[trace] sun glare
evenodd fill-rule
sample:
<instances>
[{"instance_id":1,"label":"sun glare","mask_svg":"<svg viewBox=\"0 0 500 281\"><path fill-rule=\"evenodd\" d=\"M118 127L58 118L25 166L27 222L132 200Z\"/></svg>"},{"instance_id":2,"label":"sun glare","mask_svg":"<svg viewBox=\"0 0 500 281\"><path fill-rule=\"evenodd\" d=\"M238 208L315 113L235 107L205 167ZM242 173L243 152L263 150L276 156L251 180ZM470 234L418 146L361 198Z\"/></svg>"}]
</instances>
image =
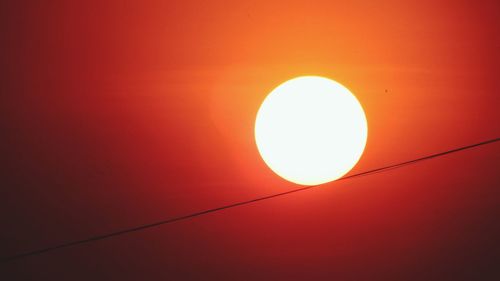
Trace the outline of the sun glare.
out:
<instances>
[{"instance_id":1,"label":"sun glare","mask_svg":"<svg viewBox=\"0 0 500 281\"><path fill-rule=\"evenodd\" d=\"M367 138L367 121L362 107L356 98L347 88L332 80L317 76L304 76L286 81L273 90L264 100L257 114L255 126L255 138L258 150L264 161L276 174L289 181L303 185L316 185L332 181L341 177L351 170L360 158L364 150Z\"/></svg>"}]
</instances>

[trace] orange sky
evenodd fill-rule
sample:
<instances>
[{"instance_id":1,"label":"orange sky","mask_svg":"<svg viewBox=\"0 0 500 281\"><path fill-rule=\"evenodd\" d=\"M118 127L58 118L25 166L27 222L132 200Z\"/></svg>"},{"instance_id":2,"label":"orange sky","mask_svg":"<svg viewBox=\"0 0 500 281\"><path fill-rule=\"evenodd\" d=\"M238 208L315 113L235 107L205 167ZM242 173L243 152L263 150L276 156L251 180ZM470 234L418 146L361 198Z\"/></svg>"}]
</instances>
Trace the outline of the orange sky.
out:
<instances>
[{"instance_id":1,"label":"orange sky","mask_svg":"<svg viewBox=\"0 0 500 281\"><path fill-rule=\"evenodd\" d=\"M3 228L0 241L1 257L251 198L297 188L273 174L261 160L252 137L255 115L264 97L279 84L298 75L323 75L344 84L357 96L367 114L369 133L365 152L352 174L500 136L498 71L500 64L499 3L493 1L111 1L0 3L1 30L4 38L0 54L3 77L0 99L2 185L0 203ZM0 270L19 279L57 280L68 276L75 280L109 280L112 276L129 281L147 272L148 281L159 277L180 280L220 279L277 280L303 280L313 272L316 280L392 280L457 280L457 275L479 280L475 273L492 274L491 260L500 232L492 214L499 214L499 147L494 145L381 175L340 183L332 183L310 192L112 240L32 258ZM457 274L445 275L458 267Z\"/></svg>"}]
</instances>

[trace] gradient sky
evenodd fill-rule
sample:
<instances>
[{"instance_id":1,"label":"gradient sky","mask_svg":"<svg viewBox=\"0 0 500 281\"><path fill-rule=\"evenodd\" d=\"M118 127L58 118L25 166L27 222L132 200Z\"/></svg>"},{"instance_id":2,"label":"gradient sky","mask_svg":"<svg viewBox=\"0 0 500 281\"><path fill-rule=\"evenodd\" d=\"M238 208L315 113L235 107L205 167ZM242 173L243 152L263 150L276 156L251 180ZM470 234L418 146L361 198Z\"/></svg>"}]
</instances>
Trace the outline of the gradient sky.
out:
<instances>
[{"instance_id":1,"label":"gradient sky","mask_svg":"<svg viewBox=\"0 0 500 281\"><path fill-rule=\"evenodd\" d=\"M0 140L0 257L6 256L139 225L218 206L297 188L273 174L260 158L252 135L256 112L265 96L281 82L300 75L323 75L342 83L356 95L367 113L369 132L365 153L350 174L447 150L500 136L500 3L492 1L108 1L11 1L0 4L1 35ZM35 256L0 266L0 280L499 280L500 226L497 219L500 213L500 145L496 143L374 176L327 184L316 189L157 228Z\"/></svg>"}]
</instances>

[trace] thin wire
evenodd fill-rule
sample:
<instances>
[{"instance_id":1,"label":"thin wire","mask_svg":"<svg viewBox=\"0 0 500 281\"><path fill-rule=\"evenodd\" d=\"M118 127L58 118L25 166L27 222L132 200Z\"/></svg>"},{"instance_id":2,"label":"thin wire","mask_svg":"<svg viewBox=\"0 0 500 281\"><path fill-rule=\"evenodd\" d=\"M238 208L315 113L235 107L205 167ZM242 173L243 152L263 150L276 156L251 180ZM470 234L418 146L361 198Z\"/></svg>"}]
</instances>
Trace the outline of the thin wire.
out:
<instances>
[{"instance_id":1,"label":"thin wire","mask_svg":"<svg viewBox=\"0 0 500 281\"><path fill-rule=\"evenodd\" d=\"M27 252L0 259L0 263L6 263L23 258L42 254L60 249L105 239L133 232L141 231L147 229L188 219L236 207L270 199L283 196L294 193L307 190L317 187L319 185L315 185L311 186L306 186L288 191L244 201L239 202L219 207L193 213L156 222L105 234L91 237L86 239L73 241L45 248ZM411 160L378 168L344 177L336 181L351 179L383 172L409 165L419 162L435 158L485 145L500 141L500 138L496 138L474 144L434 154Z\"/></svg>"}]
</instances>

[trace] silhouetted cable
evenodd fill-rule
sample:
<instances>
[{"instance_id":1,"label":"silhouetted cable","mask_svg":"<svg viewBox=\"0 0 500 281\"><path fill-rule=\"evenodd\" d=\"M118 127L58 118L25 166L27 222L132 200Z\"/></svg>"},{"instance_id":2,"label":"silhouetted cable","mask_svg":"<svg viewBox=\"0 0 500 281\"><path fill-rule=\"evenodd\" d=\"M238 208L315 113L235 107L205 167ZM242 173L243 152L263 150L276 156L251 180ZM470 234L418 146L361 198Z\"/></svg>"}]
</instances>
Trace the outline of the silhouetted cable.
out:
<instances>
[{"instance_id":1,"label":"silhouetted cable","mask_svg":"<svg viewBox=\"0 0 500 281\"><path fill-rule=\"evenodd\" d=\"M202 211L178 217L172 218L149 224L139 226L101 235L96 236L81 240L78 240L46 248L23 253L16 255L0 259L0 263L5 263L30 256L37 255L63 248L91 242L142 230L196 217L223 210L253 203L286 195L314 188L320 185L314 185L312 186L307 186L284 192L249 200L227 205ZM500 138L495 138L490 140L438 153L411 160L359 173L338 179L337 181L355 178L365 176L390 170L408 165L414 164L418 162L435 158L465 150L489 144L500 141Z\"/></svg>"},{"instance_id":2,"label":"silhouetted cable","mask_svg":"<svg viewBox=\"0 0 500 281\"><path fill-rule=\"evenodd\" d=\"M389 170L416 163L422 161L431 159L449 154L454 153L473 148L484 145L490 144L495 142L500 141L500 138L496 138L490 140L454 149L439 153L434 154L411 160L375 169L345 177L337 180L342 180L351 178L364 176Z\"/></svg>"}]
</instances>

